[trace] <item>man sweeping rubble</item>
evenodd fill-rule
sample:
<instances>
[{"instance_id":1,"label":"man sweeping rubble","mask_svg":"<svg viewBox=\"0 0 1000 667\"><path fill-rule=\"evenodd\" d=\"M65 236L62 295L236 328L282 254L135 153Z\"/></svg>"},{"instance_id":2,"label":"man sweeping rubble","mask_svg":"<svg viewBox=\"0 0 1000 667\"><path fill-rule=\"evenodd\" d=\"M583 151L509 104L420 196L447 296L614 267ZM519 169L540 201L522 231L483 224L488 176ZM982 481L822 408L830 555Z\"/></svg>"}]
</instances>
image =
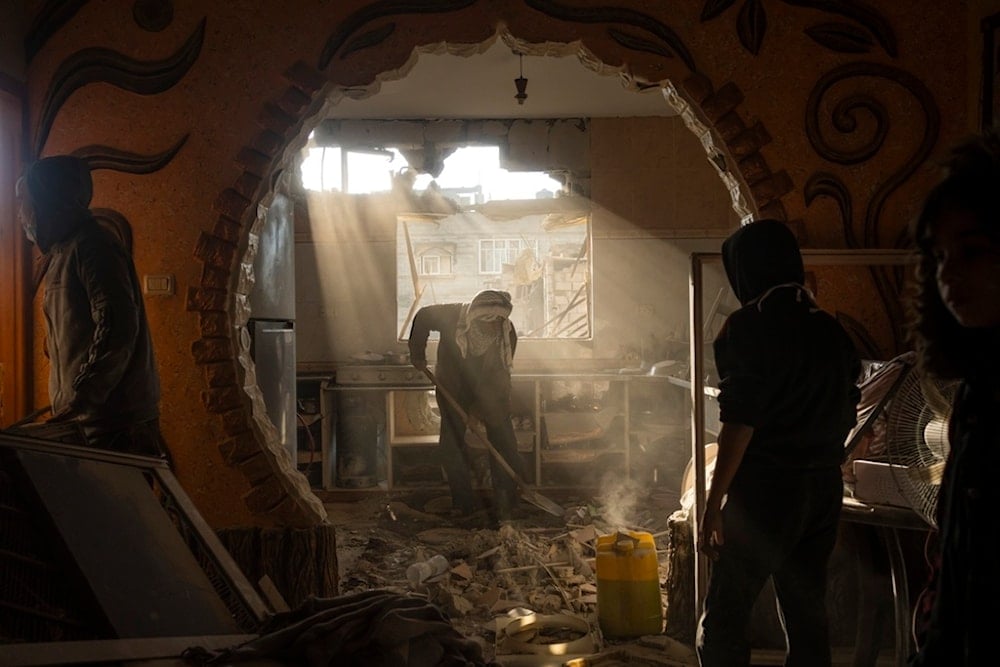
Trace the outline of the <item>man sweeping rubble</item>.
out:
<instances>
[{"instance_id":1,"label":"man sweeping rubble","mask_svg":"<svg viewBox=\"0 0 1000 667\"><path fill-rule=\"evenodd\" d=\"M511 418L511 372L518 334L509 318L512 308L511 295L505 291L483 290L467 303L436 304L423 307L415 315L409 337L409 351L412 365L423 371L427 370L427 343L431 330L440 334L435 371L436 396L441 415L438 453L450 488L453 513L459 516L472 515L483 508L472 486L470 452L465 437L469 417L480 420L484 424L488 441L515 473L523 479L522 468ZM518 484L503 468L502 464L490 456L490 466L493 490L493 511L497 520L510 519L518 501Z\"/></svg>"}]
</instances>

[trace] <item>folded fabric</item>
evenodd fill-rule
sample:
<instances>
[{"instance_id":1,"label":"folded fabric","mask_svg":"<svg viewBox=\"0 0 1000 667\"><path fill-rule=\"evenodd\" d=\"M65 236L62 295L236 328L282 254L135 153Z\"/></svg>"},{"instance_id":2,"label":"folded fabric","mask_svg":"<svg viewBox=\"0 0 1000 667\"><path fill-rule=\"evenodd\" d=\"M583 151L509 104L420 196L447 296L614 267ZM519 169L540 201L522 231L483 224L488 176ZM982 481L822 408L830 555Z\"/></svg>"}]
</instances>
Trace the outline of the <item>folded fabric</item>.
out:
<instances>
[{"instance_id":1,"label":"folded fabric","mask_svg":"<svg viewBox=\"0 0 1000 667\"><path fill-rule=\"evenodd\" d=\"M438 665L445 667L489 667L497 664L484 661L480 645L458 632L443 611L423 598L382 590L373 590L332 598L311 598L294 610L276 614L264 623L259 637L238 646L213 652L192 648L185 657L205 665L221 665L267 659L291 665L354 667L428 667Z\"/></svg>"}]
</instances>

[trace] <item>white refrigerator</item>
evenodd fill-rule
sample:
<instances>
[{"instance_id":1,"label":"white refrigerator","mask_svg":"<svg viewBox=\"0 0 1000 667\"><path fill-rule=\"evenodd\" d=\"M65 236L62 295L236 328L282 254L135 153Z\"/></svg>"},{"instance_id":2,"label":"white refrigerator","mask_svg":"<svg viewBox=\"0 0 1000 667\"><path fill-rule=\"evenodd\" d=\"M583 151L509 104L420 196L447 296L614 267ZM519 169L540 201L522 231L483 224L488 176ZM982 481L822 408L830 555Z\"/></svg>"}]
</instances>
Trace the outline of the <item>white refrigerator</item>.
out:
<instances>
[{"instance_id":1,"label":"white refrigerator","mask_svg":"<svg viewBox=\"0 0 1000 667\"><path fill-rule=\"evenodd\" d=\"M255 283L249 297L250 315L247 325L251 340L251 356L254 360L258 385L262 393L268 414L294 464L297 459L297 407L296 384L294 236L293 203L287 196L278 193L266 211L259 237L259 245L254 264Z\"/></svg>"}]
</instances>

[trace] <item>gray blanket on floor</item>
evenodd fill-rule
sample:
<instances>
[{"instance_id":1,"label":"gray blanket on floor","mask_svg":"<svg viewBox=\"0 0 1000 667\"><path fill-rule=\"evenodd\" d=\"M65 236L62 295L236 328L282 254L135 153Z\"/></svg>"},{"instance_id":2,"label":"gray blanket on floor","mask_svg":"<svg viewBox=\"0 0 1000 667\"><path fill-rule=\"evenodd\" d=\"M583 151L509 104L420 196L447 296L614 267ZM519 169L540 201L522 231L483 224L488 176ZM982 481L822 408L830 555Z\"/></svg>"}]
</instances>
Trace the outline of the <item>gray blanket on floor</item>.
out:
<instances>
[{"instance_id":1,"label":"gray blanket on floor","mask_svg":"<svg viewBox=\"0 0 1000 667\"><path fill-rule=\"evenodd\" d=\"M488 667L497 663L485 663L480 645L460 634L451 624L445 613L425 599L381 590L375 590L332 598L311 598L295 610L276 614L265 622L258 638L232 648L211 652L193 648L184 655L186 659L197 664L216 666L255 660L272 660L283 664L313 667L362 667Z\"/></svg>"}]
</instances>

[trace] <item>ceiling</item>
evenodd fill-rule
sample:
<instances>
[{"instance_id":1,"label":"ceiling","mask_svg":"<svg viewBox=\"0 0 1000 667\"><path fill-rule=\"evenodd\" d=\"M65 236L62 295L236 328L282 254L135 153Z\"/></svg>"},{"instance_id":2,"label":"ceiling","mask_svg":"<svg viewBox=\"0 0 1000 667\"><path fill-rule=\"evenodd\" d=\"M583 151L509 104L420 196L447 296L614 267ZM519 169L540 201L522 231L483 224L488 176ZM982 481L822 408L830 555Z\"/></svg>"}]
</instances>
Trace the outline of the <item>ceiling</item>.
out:
<instances>
[{"instance_id":1,"label":"ceiling","mask_svg":"<svg viewBox=\"0 0 1000 667\"><path fill-rule=\"evenodd\" d=\"M350 119L453 118L544 118L670 116L675 114L657 86L641 92L625 87L625 78L611 68L607 74L599 74L589 68L576 56L523 55L523 75L528 81L524 105L517 104L514 80L521 73L519 58L502 39L496 39L489 47L474 45L465 49L470 55L421 53L412 68L403 78L372 86L375 93L363 99L346 98L330 109L329 117ZM366 89L355 89L348 94L364 96Z\"/></svg>"}]
</instances>

